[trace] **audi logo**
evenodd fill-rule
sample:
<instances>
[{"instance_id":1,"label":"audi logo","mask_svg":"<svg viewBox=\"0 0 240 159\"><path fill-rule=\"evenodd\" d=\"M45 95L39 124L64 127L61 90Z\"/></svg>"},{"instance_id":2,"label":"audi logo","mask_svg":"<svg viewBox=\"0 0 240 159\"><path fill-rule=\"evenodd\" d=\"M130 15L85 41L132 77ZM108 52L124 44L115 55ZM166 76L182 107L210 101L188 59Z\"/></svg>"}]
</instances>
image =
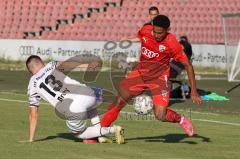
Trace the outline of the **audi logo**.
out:
<instances>
[{"instance_id":1,"label":"audi logo","mask_svg":"<svg viewBox=\"0 0 240 159\"><path fill-rule=\"evenodd\" d=\"M149 58L159 57L159 54L154 52L150 50L145 47L142 47L142 54L143 54Z\"/></svg>"},{"instance_id":2,"label":"audi logo","mask_svg":"<svg viewBox=\"0 0 240 159\"><path fill-rule=\"evenodd\" d=\"M20 45L19 50L20 55L25 56L29 56L35 53L34 46L21 46Z\"/></svg>"}]
</instances>

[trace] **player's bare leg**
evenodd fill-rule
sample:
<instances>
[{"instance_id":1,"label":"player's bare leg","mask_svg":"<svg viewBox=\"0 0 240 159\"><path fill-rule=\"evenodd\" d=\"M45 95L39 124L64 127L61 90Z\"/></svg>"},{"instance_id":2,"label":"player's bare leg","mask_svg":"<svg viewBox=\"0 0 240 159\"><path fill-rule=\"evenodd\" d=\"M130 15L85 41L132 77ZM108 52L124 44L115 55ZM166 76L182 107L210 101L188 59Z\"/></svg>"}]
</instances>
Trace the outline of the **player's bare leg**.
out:
<instances>
[{"instance_id":1,"label":"player's bare leg","mask_svg":"<svg viewBox=\"0 0 240 159\"><path fill-rule=\"evenodd\" d=\"M159 106L155 106L154 111L155 117L159 120L163 122L166 122L179 123L179 125L188 135L189 136L193 136L194 132L194 129L191 122L190 121L187 117L188 116L183 116L179 114L165 106L163 106L157 105Z\"/></svg>"}]
</instances>

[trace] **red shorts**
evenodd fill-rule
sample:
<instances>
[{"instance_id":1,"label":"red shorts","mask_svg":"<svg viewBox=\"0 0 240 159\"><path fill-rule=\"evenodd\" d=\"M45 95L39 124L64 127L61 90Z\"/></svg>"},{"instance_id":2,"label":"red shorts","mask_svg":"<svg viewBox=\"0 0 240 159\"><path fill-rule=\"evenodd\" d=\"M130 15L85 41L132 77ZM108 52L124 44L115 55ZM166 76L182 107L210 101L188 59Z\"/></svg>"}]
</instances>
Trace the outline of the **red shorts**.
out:
<instances>
[{"instance_id":1,"label":"red shorts","mask_svg":"<svg viewBox=\"0 0 240 159\"><path fill-rule=\"evenodd\" d=\"M164 106L164 107L168 106L169 102L169 99L170 91L168 83L168 79L167 75L164 75L157 79L151 80L144 80L142 76L140 74L138 70L135 70L128 74L126 78L120 82L120 88L128 91L132 96L136 96L141 94L145 89L149 89L150 90L152 95L153 101L154 106Z\"/></svg>"}]
</instances>

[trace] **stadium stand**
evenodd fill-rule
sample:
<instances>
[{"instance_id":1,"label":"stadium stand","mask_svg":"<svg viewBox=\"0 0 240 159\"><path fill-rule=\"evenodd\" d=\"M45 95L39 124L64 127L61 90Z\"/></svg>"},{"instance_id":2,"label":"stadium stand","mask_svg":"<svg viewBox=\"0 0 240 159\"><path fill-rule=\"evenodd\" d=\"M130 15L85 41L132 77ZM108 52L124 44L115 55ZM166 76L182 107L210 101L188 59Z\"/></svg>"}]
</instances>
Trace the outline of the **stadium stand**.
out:
<instances>
[{"instance_id":1,"label":"stadium stand","mask_svg":"<svg viewBox=\"0 0 240 159\"><path fill-rule=\"evenodd\" d=\"M172 31L178 36L186 34L193 43L210 43L215 44L224 42L223 29L221 19L222 14L229 13L235 13L240 12L240 3L236 0L146 0L90 0L30 0L0 0L0 38L17 39L51 39L74 40L119 40L127 37L131 37L135 36L139 28L148 21L148 8L153 5L158 7L161 14L166 14L172 19Z\"/></svg>"}]
</instances>

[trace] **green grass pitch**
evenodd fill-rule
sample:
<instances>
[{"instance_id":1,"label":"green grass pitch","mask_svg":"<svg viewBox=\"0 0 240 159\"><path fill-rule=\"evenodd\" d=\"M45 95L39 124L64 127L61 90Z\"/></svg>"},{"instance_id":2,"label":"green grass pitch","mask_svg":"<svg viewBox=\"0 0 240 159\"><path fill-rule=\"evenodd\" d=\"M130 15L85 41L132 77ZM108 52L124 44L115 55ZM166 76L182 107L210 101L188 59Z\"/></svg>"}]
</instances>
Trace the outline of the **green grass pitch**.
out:
<instances>
[{"instance_id":1,"label":"green grass pitch","mask_svg":"<svg viewBox=\"0 0 240 159\"><path fill-rule=\"evenodd\" d=\"M28 73L19 71L15 72L4 71L0 71L0 110L1 114L0 119L0 158L23 159L43 159L50 158L63 159L67 158L76 159L86 158L97 159L101 158L112 159L125 159L129 158L134 159L198 159L206 158L209 159L235 159L240 158L240 118L239 114L240 110L239 106L240 88L238 88L230 94L226 95L230 100L228 101L204 102L200 113L197 106L193 105L189 100L185 102L175 103L171 107L184 114L189 114L189 109L192 108L192 119L197 133L191 138L187 137L177 124L164 123L153 120L127 120L120 116L115 123L121 125L125 130L126 144L120 145L114 144L92 144L88 145L78 141L68 131L65 125L65 122L56 116L52 107L47 104L41 105L39 123L36 135L36 142L31 144L18 142L27 139L28 135L28 110L26 90L29 77ZM235 84L224 81L212 81L198 81L198 87L204 89L210 90L224 96L224 91ZM112 89L107 79L108 75L100 75L96 83L88 83L91 85L99 85ZM124 112L132 109L127 107ZM77 74L72 75L77 78Z\"/></svg>"}]
</instances>

